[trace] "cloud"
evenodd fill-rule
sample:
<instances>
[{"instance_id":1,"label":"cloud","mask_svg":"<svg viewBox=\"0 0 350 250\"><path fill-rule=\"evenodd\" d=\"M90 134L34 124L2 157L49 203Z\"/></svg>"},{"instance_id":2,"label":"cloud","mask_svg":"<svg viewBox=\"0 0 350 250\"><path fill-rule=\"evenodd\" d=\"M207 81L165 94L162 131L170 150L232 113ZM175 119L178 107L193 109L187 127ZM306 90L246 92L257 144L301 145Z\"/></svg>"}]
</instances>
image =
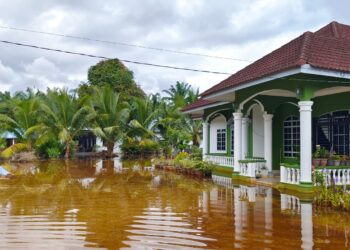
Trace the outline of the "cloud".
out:
<instances>
[{"instance_id":1,"label":"cloud","mask_svg":"<svg viewBox=\"0 0 350 250\"><path fill-rule=\"evenodd\" d=\"M293 0L280 1L276 0L255 0L239 1L223 0L219 2L215 0L169 0L165 1L153 0L144 1L134 0L125 1L107 0L103 1L67 0L30 1L24 0L13 0L9 2L0 0L0 24L5 25L105 40L115 41L176 50L182 50L228 57L255 60L292 39L307 30L313 31L335 19L350 24L350 17L346 11L349 3L343 0L338 4L328 0L319 1L317 5L311 1ZM1 44L0 55L0 90L19 90L34 86L40 89L56 86L60 87L75 88L81 81L85 81L88 68L99 61L96 59L18 47ZM248 64L243 62L184 55L109 44L0 29L0 37L7 40L111 57L161 64L234 73ZM177 81L188 82L202 91L224 79L226 76L156 68L131 64L126 64L134 73L136 80L147 93L164 90Z\"/></svg>"}]
</instances>

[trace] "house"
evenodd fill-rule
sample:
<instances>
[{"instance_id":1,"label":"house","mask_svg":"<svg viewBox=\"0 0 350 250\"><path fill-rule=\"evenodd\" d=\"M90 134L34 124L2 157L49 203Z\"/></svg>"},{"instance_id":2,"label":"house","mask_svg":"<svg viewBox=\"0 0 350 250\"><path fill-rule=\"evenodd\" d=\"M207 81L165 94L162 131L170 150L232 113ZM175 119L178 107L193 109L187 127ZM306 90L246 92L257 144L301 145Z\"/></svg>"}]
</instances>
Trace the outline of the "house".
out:
<instances>
[{"instance_id":1,"label":"house","mask_svg":"<svg viewBox=\"0 0 350 250\"><path fill-rule=\"evenodd\" d=\"M306 190L313 187L312 164L312 154L318 144L340 155L350 156L350 26L335 22L331 23L314 32L308 31L239 71L216 85L203 92L199 100L185 107L183 111L203 121L203 151L205 159L220 165L232 168L234 176L255 177L256 173L262 166L266 166L269 172L275 172L280 173L281 182L289 186L296 186L301 189ZM349 170L340 167L320 170L329 178L333 178L337 181L350 184L350 175Z\"/></svg>"},{"instance_id":2,"label":"house","mask_svg":"<svg viewBox=\"0 0 350 250\"><path fill-rule=\"evenodd\" d=\"M7 131L2 134L1 134L0 138L4 140L5 141L5 145L4 145L5 147L9 147L13 145L17 142L17 138L16 134L12 132Z\"/></svg>"}]
</instances>

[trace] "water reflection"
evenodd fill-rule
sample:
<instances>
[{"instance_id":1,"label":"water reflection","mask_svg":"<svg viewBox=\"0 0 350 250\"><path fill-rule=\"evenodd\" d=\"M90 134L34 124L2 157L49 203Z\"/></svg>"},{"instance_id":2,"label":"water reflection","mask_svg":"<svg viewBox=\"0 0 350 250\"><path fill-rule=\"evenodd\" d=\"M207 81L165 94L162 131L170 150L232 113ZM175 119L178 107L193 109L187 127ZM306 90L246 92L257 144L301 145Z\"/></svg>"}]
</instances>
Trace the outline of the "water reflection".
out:
<instances>
[{"instance_id":1,"label":"water reflection","mask_svg":"<svg viewBox=\"0 0 350 250\"><path fill-rule=\"evenodd\" d=\"M24 248L33 249L45 249L49 246L54 249L78 249L88 247L111 249L233 249L278 249L347 248L350 220L346 213L336 211L315 209L307 198L292 194L285 194L267 187L259 187L233 182L231 178L213 176L213 181L193 179L168 172L155 171L149 162L126 162L116 159L112 161L87 160L46 162L35 164L6 166L18 176L10 180L0 180L0 249Z\"/></svg>"}]
</instances>

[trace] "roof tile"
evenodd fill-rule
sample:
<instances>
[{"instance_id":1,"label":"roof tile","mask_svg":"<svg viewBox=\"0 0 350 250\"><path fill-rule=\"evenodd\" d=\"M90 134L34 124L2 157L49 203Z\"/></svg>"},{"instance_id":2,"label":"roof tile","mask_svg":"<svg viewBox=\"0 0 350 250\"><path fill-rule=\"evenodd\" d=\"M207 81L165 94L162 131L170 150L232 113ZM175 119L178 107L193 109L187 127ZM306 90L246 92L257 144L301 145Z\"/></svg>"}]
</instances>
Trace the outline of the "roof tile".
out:
<instances>
[{"instance_id":1,"label":"roof tile","mask_svg":"<svg viewBox=\"0 0 350 250\"><path fill-rule=\"evenodd\" d=\"M305 64L309 64L315 67L334 70L350 72L350 26L332 22L315 32L306 32L293 40L244 68L201 94L202 97L236 86L286 70L299 67Z\"/></svg>"}]
</instances>

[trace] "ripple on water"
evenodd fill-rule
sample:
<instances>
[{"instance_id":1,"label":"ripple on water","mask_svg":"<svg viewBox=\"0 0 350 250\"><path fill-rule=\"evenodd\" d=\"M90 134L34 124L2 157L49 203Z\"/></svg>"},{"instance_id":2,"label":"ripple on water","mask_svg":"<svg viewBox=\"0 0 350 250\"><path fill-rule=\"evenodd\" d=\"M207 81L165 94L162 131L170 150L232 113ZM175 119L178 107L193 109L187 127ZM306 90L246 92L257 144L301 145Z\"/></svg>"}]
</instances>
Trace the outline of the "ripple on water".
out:
<instances>
[{"instance_id":1,"label":"ripple on water","mask_svg":"<svg viewBox=\"0 0 350 250\"><path fill-rule=\"evenodd\" d=\"M63 219L57 220L50 218L50 214L32 215L11 215L9 207L1 208L0 209L1 218L0 216L0 249L82 249L86 244L86 223L82 222L78 222L76 217L78 210L74 209L66 212Z\"/></svg>"},{"instance_id":2,"label":"ripple on water","mask_svg":"<svg viewBox=\"0 0 350 250\"><path fill-rule=\"evenodd\" d=\"M132 228L125 231L129 234L128 239L122 242L129 247L123 249L175 249L192 249L207 248L207 241L214 241L214 239L202 236L203 231L193 227L193 225L184 220L185 213L180 213L170 212L164 209L152 208L148 208L139 216L134 216L135 219L130 227Z\"/></svg>"}]
</instances>

